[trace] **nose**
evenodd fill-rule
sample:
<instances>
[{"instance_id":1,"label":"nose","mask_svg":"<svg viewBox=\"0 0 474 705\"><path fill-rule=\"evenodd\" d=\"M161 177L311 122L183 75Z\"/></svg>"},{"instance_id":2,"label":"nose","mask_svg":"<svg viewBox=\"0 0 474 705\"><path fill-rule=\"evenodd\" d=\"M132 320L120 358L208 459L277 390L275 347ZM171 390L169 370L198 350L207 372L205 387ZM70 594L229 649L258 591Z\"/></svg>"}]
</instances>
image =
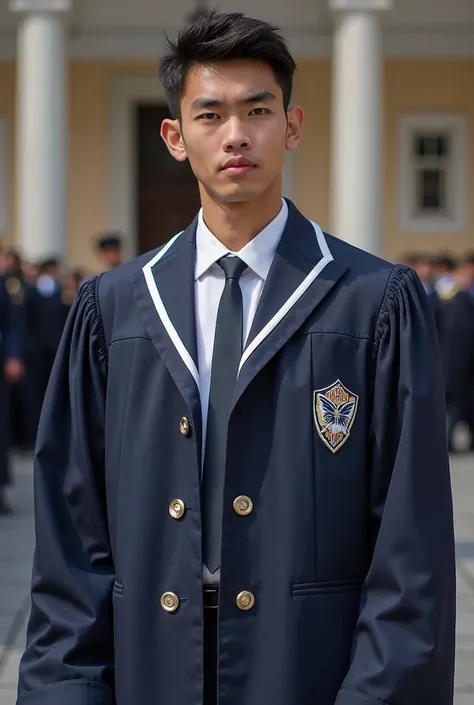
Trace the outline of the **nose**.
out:
<instances>
[{"instance_id":1,"label":"nose","mask_svg":"<svg viewBox=\"0 0 474 705\"><path fill-rule=\"evenodd\" d=\"M228 126L228 130L224 141L223 148L226 153L230 153L241 150L249 150L251 147L251 141L249 136L246 132L244 124L238 119L229 120Z\"/></svg>"}]
</instances>

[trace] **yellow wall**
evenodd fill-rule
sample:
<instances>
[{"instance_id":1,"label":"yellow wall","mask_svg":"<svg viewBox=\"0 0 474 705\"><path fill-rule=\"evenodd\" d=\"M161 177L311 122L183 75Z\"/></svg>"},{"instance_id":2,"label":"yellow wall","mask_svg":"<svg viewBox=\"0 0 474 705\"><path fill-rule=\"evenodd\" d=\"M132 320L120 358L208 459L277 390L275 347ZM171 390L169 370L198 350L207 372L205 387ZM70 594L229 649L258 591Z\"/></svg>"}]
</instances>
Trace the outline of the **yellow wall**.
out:
<instances>
[{"instance_id":1,"label":"yellow wall","mask_svg":"<svg viewBox=\"0 0 474 705\"><path fill-rule=\"evenodd\" d=\"M419 250L435 252L447 249L460 254L467 249L474 249L474 199L469 198L468 226L464 233L431 235L400 232L398 209L398 124L402 114L413 111L448 111L465 115L469 122L469 193L473 193L474 141L472 133L474 124L474 61L448 61L416 62L388 61L385 66L385 120L383 254L392 259L398 259L407 251ZM107 227L108 129L108 100L110 80L115 75L156 76L156 62L73 62L70 69L70 174L68 247L70 264L97 270L98 263L91 245L94 235ZM296 83L298 99L305 110L305 125L303 141L298 157L296 201L305 214L317 221L324 228L329 229L330 119L331 72L328 60L299 61ZM7 156L8 216L6 240L13 243L15 235L14 178L15 68L12 63L0 63L0 115L7 118Z\"/></svg>"},{"instance_id":2,"label":"yellow wall","mask_svg":"<svg viewBox=\"0 0 474 705\"><path fill-rule=\"evenodd\" d=\"M297 204L303 213L315 221L324 229L330 229L329 215L330 125L331 72L329 61L305 61L298 64L295 87L298 101L304 110L303 138L298 154L298 167L299 176L297 190L298 195Z\"/></svg>"},{"instance_id":3,"label":"yellow wall","mask_svg":"<svg viewBox=\"0 0 474 705\"><path fill-rule=\"evenodd\" d=\"M0 234L0 238L4 239L9 244L13 243L15 228L15 217L14 194L15 190L14 177L15 171L14 167L15 155L14 141L15 137L15 67L13 63L0 62L0 118L6 119L6 177L7 199L6 207L7 215L6 230Z\"/></svg>"},{"instance_id":4,"label":"yellow wall","mask_svg":"<svg viewBox=\"0 0 474 705\"><path fill-rule=\"evenodd\" d=\"M472 197L474 172L474 142L473 138L474 118L474 61L391 62L386 63L385 78L385 99L386 111L385 134L386 139L385 154L384 236L385 240L385 254L388 258L397 259L407 251L437 252L447 250L459 255L470 249L474 249L474 201ZM400 233L398 221L398 139L399 117L405 113L424 111L451 112L465 116L468 120L468 201L467 226L465 231L439 234L421 233Z\"/></svg>"},{"instance_id":5,"label":"yellow wall","mask_svg":"<svg viewBox=\"0 0 474 705\"><path fill-rule=\"evenodd\" d=\"M70 102L70 158L71 162L70 177L69 222L69 255L71 263L85 265L95 271L98 266L93 247L93 240L96 234L107 228L108 210L108 101L110 80L115 75L156 75L157 69L156 62L117 63L78 62L71 65Z\"/></svg>"}]
</instances>

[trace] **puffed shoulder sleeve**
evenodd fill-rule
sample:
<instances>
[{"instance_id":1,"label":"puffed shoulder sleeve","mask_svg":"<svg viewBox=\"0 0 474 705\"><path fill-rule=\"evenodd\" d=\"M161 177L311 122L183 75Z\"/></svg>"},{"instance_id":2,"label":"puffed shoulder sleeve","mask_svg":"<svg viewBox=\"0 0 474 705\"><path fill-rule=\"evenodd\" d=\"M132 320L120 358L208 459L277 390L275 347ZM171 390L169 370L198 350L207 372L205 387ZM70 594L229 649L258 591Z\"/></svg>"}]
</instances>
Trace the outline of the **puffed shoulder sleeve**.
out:
<instances>
[{"instance_id":1,"label":"puffed shoulder sleeve","mask_svg":"<svg viewBox=\"0 0 474 705\"><path fill-rule=\"evenodd\" d=\"M38 434L34 468L35 518L36 543L31 593L32 601L26 649L20 664L18 701L25 705L112 705L114 656L111 617L111 597L114 579L114 570L107 528L104 469L104 422L107 375L107 351L98 302L98 278L84 284L69 315L45 398Z\"/></svg>"},{"instance_id":2,"label":"puffed shoulder sleeve","mask_svg":"<svg viewBox=\"0 0 474 705\"><path fill-rule=\"evenodd\" d=\"M455 597L455 572L453 515L446 433L444 389L434 318L423 288L416 274L409 267L394 267L384 296L375 332L373 351L373 406L370 439L370 538L372 559L363 590L359 617L354 637L350 668L335 705L453 705Z\"/></svg>"}]
</instances>

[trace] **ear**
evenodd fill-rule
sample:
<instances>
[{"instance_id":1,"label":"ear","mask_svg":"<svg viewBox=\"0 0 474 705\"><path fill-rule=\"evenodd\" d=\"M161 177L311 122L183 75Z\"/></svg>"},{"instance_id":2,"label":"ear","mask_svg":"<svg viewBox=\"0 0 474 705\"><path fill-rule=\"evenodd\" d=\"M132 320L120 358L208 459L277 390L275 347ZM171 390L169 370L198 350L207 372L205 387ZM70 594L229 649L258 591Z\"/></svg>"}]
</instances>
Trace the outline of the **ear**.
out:
<instances>
[{"instance_id":1,"label":"ear","mask_svg":"<svg viewBox=\"0 0 474 705\"><path fill-rule=\"evenodd\" d=\"M299 145L301 139L303 120L303 110L299 107L294 107L287 112L287 120L286 151L295 151Z\"/></svg>"},{"instance_id":2,"label":"ear","mask_svg":"<svg viewBox=\"0 0 474 705\"><path fill-rule=\"evenodd\" d=\"M160 133L171 155L179 162L184 162L187 158L187 154L180 125L179 120L165 119L162 123Z\"/></svg>"}]
</instances>

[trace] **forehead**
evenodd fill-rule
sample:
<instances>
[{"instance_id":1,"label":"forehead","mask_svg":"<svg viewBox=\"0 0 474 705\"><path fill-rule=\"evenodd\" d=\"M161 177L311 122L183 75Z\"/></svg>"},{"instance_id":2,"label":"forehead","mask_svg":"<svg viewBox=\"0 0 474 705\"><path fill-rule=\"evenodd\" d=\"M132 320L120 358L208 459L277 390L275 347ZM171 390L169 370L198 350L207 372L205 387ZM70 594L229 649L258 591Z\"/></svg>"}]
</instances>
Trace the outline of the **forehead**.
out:
<instances>
[{"instance_id":1,"label":"forehead","mask_svg":"<svg viewBox=\"0 0 474 705\"><path fill-rule=\"evenodd\" d=\"M267 63L257 60L237 60L233 61L216 62L208 65L198 65L191 68L186 78L182 99L186 103L192 103L196 98L204 96L224 101L241 100L251 93L268 90L277 96L282 93L272 69Z\"/></svg>"}]
</instances>

